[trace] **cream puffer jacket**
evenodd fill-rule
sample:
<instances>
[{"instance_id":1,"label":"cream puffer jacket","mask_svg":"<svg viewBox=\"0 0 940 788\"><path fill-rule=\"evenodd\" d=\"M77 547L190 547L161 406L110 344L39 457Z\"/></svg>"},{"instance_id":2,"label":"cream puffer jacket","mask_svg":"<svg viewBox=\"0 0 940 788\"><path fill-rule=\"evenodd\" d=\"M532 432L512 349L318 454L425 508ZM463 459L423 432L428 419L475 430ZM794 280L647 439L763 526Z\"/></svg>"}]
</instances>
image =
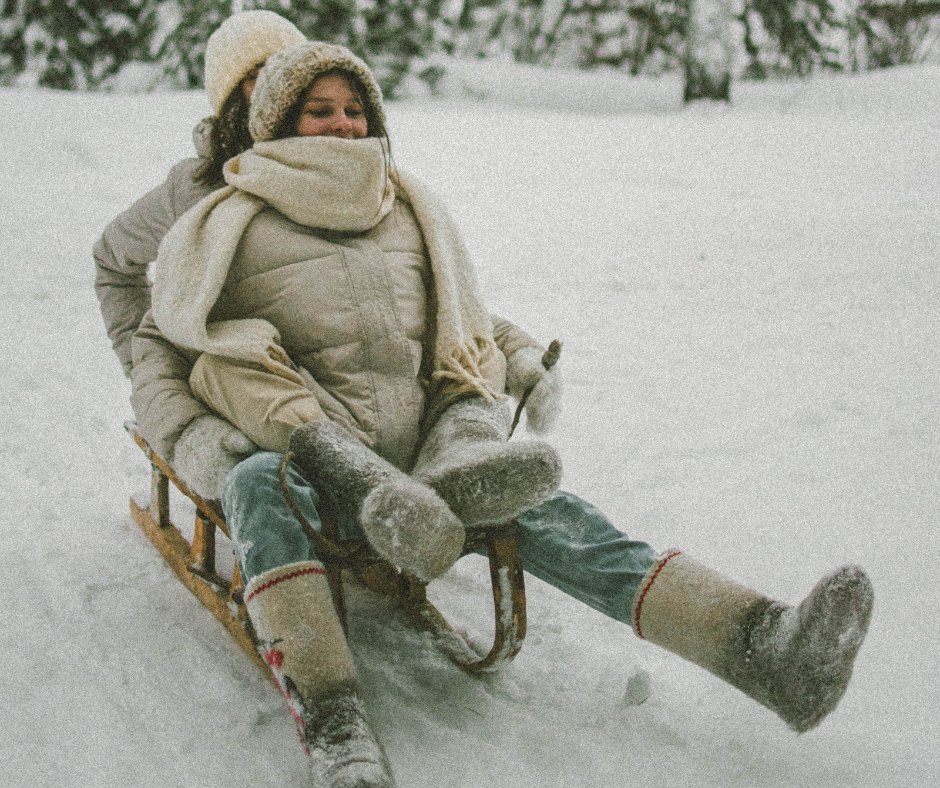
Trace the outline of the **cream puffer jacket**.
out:
<instances>
[{"instance_id":1,"label":"cream puffer jacket","mask_svg":"<svg viewBox=\"0 0 940 788\"><path fill-rule=\"evenodd\" d=\"M278 328L281 345L300 370L326 417L352 428L364 442L397 465L404 466L413 453L425 407L425 389L436 308L422 233L408 204L399 198L379 225L362 234L332 233L297 224L269 207L254 217L241 237L222 290L212 310L209 322L263 318ZM157 451L169 458L178 435L192 419L208 411L189 394L188 375L198 354L168 342L149 315L134 338L134 390L132 402L139 427ZM506 321L493 320L493 338L505 358L524 347L538 347L532 338Z\"/></svg>"},{"instance_id":2,"label":"cream puffer jacket","mask_svg":"<svg viewBox=\"0 0 940 788\"><path fill-rule=\"evenodd\" d=\"M390 213L375 227L362 235L332 235L295 224L274 209L266 209L252 220L240 242L220 297L209 315L210 322L261 317L278 328L282 348L288 353L327 418L347 426L367 445L394 464L403 466L413 453L424 408L427 370L422 371L426 343L433 340L426 331L434 304L428 304L429 272L420 231L408 204L396 199Z\"/></svg>"},{"instance_id":3,"label":"cream puffer jacket","mask_svg":"<svg viewBox=\"0 0 940 788\"><path fill-rule=\"evenodd\" d=\"M148 312L133 337L134 364L132 374L134 384L131 403L140 431L159 455L172 462L176 443L184 429L197 417L210 413L209 409L193 397L189 384L189 377L199 353L180 348L167 341L154 322L152 313ZM509 321L493 316L493 334L497 345L507 359L523 348L543 349L535 339Z\"/></svg>"}]
</instances>

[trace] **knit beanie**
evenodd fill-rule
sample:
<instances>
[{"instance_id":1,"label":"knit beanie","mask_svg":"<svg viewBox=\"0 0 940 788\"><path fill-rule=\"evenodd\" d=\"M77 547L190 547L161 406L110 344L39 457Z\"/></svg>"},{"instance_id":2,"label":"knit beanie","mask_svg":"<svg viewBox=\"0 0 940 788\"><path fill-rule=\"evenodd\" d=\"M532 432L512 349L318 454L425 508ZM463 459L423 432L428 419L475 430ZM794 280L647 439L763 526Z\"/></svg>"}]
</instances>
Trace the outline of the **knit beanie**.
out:
<instances>
[{"instance_id":1,"label":"knit beanie","mask_svg":"<svg viewBox=\"0 0 940 788\"><path fill-rule=\"evenodd\" d=\"M279 51L306 41L305 36L288 20L272 11L264 10L250 10L231 15L209 37L206 50L204 81L210 104L217 115L232 91L255 66L268 60L270 56Z\"/></svg>"},{"instance_id":2,"label":"knit beanie","mask_svg":"<svg viewBox=\"0 0 940 788\"><path fill-rule=\"evenodd\" d=\"M268 59L257 80L250 104L249 130L255 142L272 140L288 113L317 76L335 69L355 75L364 90L363 100L366 105L367 116L375 119L384 130L386 121L380 88L367 64L344 46L320 42L306 42L274 54ZM376 130L369 128L370 134Z\"/></svg>"}]
</instances>

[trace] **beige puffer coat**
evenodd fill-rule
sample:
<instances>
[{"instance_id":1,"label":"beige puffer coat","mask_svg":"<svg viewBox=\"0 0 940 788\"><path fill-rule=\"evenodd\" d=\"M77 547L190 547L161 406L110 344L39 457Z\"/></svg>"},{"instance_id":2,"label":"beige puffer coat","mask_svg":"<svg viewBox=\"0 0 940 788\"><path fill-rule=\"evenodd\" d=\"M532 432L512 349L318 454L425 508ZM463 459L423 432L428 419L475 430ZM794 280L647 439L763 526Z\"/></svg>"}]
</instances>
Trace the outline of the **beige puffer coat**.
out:
<instances>
[{"instance_id":1,"label":"beige puffer coat","mask_svg":"<svg viewBox=\"0 0 940 788\"><path fill-rule=\"evenodd\" d=\"M351 427L365 443L397 465L404 466L413 453L424 408L428 361L432 354L435 305L422 233L408 204L397 198L390 213L377 225L363 234L331 233L296 224L270 208L254 216L242 237L208 322L262 318L278 328L280 342L302 374L326 417ZM187 375L198 354L168 343L152 319L145 320L134 340L134 392L131 400L142 432L158 452L170 457L176 438L191 419L207 411L189 395ZM529 336L505 321L493 320L493 338L506 358L522 347L538 347Z\"/></svg>"},{"instance_id":2,"label":"beige puffer coat","mask_svg":"<svg viewBox=\"0 0 940 788\"><path fill-rule=\"evenodd\" d=\"M189 384L189 378L194 364L200 354L175 346L165 338L153 320L152 313L148 312L133 337L133 388L131 403L140 431L159 455L172 462L175 444L183 431L193 419L210 412L208 408L193 397ZM543 349L535 339L508 320L493 316L493 333L495 342L509 362L516 351L529 347Z\"/></svg>"},{"instance_id":3,"label":"beige puffer coat","mask_svg":"<svg viewBox=\"0 0 940 788\"><path fill-rule=\"evenodd\" d=\"M396 199L391 211L376 227L361 235L332 235L295 224L274 209L266 209L252 220L239 245L221 294L210 315L210 322L261 317L278 328L282 346L301 373L325 417L351 428L364 443L397 466L405 465L413 453L425 400L422 370L425 343L434 340L427 335L428 313L429 272L420 231L409 205Z\"/></svg>"}]
</instances>

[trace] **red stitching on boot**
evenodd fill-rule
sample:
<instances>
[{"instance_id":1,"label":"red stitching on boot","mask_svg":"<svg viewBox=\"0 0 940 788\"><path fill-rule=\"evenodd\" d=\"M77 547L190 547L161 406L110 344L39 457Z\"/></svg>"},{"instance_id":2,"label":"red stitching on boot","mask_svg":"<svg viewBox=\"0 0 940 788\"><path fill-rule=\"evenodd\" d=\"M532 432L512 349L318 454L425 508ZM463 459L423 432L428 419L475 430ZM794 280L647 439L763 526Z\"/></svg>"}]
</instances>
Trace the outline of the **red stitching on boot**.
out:
<instances>
[{"instance_id":1,"label":"red stitching on boot","mask_svg":"<svg viewBox=\"0 0 940 788\"><path fill-rule=\"evenodd\" d=\"M277 649L267 649L262 655L265 661L273 668L277 670L280 670L283 664L284 658L284 653Z\"/></svg>"},{"instance_id":2,"label":"red stitching on boot","mask_svg":"<svg viewBox=\"0 0 940 788\"><path fill-rule=\"evenodd\" d=\"M646 595L665 566L671 559L681 554L681 551L675 551L661 559L659 565L653 573L639 595L634 611L634 630L639 638L645 639L640 625L641 609Z\"/></svg>"},{"instance_id":3,"label":"red stitching on boot","mask_svg":"<svg viewBox=\"0 0 940 788\"><path fill-rule=\"evenodd\" d=\"M306 575L315 574L327 575L326 569L317 567L309 567L302 570L297 570L274 579L254 589L245 600L246 604L261 592L270 588L282 582Z\"/></svg>"}]
</instances>

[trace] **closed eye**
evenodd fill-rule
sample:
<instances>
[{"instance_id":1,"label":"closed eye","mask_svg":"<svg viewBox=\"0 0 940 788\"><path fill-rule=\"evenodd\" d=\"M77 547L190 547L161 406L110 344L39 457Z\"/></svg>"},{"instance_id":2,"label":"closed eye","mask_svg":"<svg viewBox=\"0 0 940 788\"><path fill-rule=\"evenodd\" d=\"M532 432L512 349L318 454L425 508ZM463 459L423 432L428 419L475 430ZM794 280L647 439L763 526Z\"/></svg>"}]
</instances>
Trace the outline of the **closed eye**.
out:
<instances>
[{"instance_id":1,"label":"closed eye","mask_svg":"<svg viewBox=\"0 0 940 788\"><path fill-rule=\"evenodd\" d=\"M334 110L331 105L316 104L314 105L308 105L304 108L303 113L311 115L315 117L322 118L328 117L333 114ZM358 105L351 105L344 109L345 114L350 117L358 117L364 114L363 108Z\"/></svg>"}]
</instances>

